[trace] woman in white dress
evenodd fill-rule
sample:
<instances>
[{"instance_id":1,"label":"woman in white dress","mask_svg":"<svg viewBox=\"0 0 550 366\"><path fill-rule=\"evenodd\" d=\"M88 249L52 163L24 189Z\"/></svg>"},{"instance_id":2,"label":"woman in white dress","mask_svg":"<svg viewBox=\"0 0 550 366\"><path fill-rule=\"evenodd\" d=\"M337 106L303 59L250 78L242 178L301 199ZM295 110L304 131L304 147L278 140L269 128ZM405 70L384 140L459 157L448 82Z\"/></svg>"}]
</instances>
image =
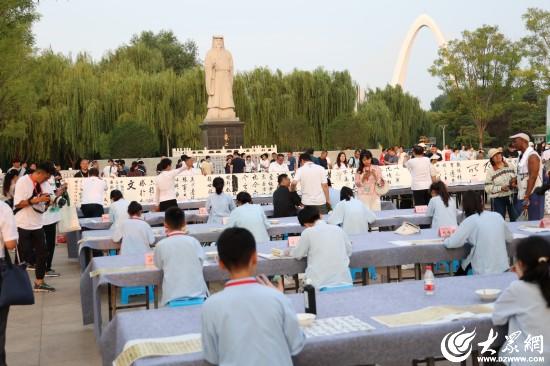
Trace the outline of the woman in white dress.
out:
<instances>
[{"instance_id":1,"label":"woman in white dress","mask_svg":"<svg viewBox=\"0 0 550 366\"><path fill-rule=\"evenodd\" d=\"M259 172L268 172L269 168L270 162L268 158L268 154L265 153L260 156L259 168Z\"/></svg>"},{"instance_id":2,"label":"woman in white dress","mask_svg":"<svg viewBox=\"0 0 550 366\"><path fill-rule=\"evenodd\" d=\"M348 167L346 154L344 152L340 152L337 157L336 161L332 167L332 169L337 170L346 170Z\"/></svg>"},{"instance_id":3,"label":"woman in white dress","mask_svg":"<svg viewBox=\"0 0 550 366\"><path fill-rule=\"evenodd\" d=\"M371 152L367 150L360 155L360 164L355 175L355 183L358 190L358 198L372 211L381 211L381 207L380 196L377 194L375 185L383 186L385 183L383 179L380 167L372 164L372 159L373 157Z\"/></svg>"}]
</instances>

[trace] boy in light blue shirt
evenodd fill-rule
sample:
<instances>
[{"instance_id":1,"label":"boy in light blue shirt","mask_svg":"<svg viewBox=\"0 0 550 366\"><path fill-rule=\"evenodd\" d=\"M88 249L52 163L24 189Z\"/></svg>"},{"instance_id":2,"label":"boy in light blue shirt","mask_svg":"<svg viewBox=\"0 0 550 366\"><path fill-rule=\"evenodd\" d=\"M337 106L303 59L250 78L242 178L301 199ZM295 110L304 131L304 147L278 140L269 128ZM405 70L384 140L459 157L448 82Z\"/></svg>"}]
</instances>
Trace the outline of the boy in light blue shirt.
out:
<instances>
[{"instance_id":1,"label":"boy in light blue shirt","mask_svg":"<svg viewBox=\"0 0 550 366\"><path fill-rule=\"evenodd\" d=\"M350 257L352 253L352 247L350 239L343 229L335 225L330 225L320 219L319 210L315 207L307 206L299 212L298 217L300 224L306 228L302 233L298 245L286 252L296 259L307 257L307 266L305 272L305 276L306 280L311 280L311 284L315 287L319 289L326 287L346 285L352 285L352 279L349 269Z\"/></svg>"},{"instance_id":2,"label":"boy in light blue shirt","mask_svg":"<svg viewBox=\"0 0 550 366\"><path fill-rule=\"evenodd\" d=\"M257 262L256 245L253 235L247 230L242 228L228 228L222 233L217 242L220 268L230 271L230 280L226 284L224 290L209 297L203 305L202 318L202 341L205 360L212 364L221 365L258 366L276 366L293 365L292 358L302 350L306 339L299 326L295 312L289 299L281 292L275 289L264 276L255 279Z\"/></svg>"},{"instance_id":3,"label":"boy in light blue shirt","mask_svg":"<svg viewBox=\"0 0 550 366\"><path fill-rule=\"evenodd\" d=\"M183 299L206 298L208 291L203 274L203 265L205 258L205 254L198 240L184 233L185 219L184 212L177 207L169 207L165 213L165 222L164 224L167 238L161 240L156 246L154 252L154 262L156 267L163 270L162 298L161 302L165 305L174 300L179 299Z\"/></svg>"},{"instance_id":4,"label":"boy in light blue shirt","mask_svg":"<svg viewBox=\"0 0 550 366\"><path fill-rule=\"evenodd\" d=\"M238 193L236 198L237 200L238 207L232 211L229 217L228 224L229 227L239 227L244 228L251 232L254 237L256 243L262 243L270 241L270 238L267 230L271 227L271 225L267 218L263 209L260 205L252 204L252 199L249 193L244 191Z\"/></svg>"}]
</instances>

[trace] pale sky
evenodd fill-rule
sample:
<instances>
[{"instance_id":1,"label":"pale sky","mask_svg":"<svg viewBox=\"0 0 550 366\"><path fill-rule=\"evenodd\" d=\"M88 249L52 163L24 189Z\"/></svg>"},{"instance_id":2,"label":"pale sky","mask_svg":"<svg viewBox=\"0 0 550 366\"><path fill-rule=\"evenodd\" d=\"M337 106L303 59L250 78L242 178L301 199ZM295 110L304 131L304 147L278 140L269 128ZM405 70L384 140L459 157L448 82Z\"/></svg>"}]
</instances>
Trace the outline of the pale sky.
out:
<instances>
[{"instance_id":1,"label":"pale sky","mask_svg":"<svg viewBox=\"0 0 550 366\"><path fill-rule=\"evenodd\" d=\"M210 47L212 34L224 34L226 48L232 52L237 71L246 71L258 66L266 66L273 70L280 69L286 72L295 69L312 70L320 66L328 70L349 70L354 80L364 88L383 87L390 82L401 44L409 28L418 15L425 13L433 18L447 39L457 38L464 29L472 30L484 24L497 25L507 37L516 40L526 34L521 16L529 6L550 9L550 1L525 0L521 1L503 0L337 0L281 0L273 1L249 0L212 0L204 1L170 0L43 0L38 3L38 10L42 17L35 25L36 46L75 56L84 50L97 60L107 51L128 42L133 34L146 30L172 30L180 40L192 39L197 42L201 60ZM431 77L427 70L437 55L437 46L433 34L425 27L419 34L412 50L405 90L420 98L423 107L429 108L429 104L440 92L437 87L437 79Z\"/></svg>"}]
</instances>

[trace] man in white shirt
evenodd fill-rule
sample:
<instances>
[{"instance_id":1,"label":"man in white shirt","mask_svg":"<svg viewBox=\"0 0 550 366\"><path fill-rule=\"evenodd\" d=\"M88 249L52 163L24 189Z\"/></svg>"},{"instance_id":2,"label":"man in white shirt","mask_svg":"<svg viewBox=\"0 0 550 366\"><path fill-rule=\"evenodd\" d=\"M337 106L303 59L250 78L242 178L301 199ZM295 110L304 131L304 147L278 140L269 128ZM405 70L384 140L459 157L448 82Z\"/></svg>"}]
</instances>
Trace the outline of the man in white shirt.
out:
<instances>
[{"instance_id":1,"label":"man in white shirt","mask_svg":"<svg viewBox=\"0 0 550 366\"><path fill-rule=\"evenodd\" d=\"M4 255L4 248L8 249L12 249L16 248L18 236L18 232L14 216L12 210L8 205L1 201L0 202L0 269L3 269L6 265ZM5 343L6 339L6 329L9 310L9 306L0 307L0 364L5 365L6 363Z\"/></svg>"},{"instance_id":2,"label":"man in white shirt","mask_svg":"<svg viewBox=\"0 0 550 366\"><path fill-rule=\"evenodd\" d=\"M52 292L56 290L44 282L47 258L47 254L43 224L43 214L47 209L53 198L51 188L47 181L55 172L54 166L50 163L40 163L32 174L21 177L17 182L15 188L14 197L15 217L17 225L19 237L19 246L18 250L21 255L21 259L28 262L34 258L35 273L34 290L41 292Z\"/></svg>"},{"instance_id":3,"label":"man in white shirt","mask_svg":"<svg viewBox=\"0 0 550 366\"><path fill-rule=\"evenodd\" d=\"M291 184L291 191L296 191L298 183L300 186L302 197L302 204L305 206L315 206L321 214L326 214L331 209L329 193L327 181L327 175L325 169L319 165L314 164L311 160L311 156L306 153L302 153L299 158L300 166L296 173L293 181Z\"/></svg>"},{"instance_id":4,"label":"man in white shirt","mask_svg":"<svg viewBox=\"0 0 550 366\"><path fill-rule=\"evenodd\" d=\"M99 171L95 168L91 168L89 171L89 177L83 179L82 186L81 209L82 213L85 218L96 217L101 217L105 211L103 207L105 192L108 188L106 182L99 177Z\"/></svg>"},{"instance_id":5,"label":"man in white shirt","mask_svg":"<svg viewBox=\"0 0 550 366\"><path fill-rule=\"evenodd\" d=\"M269 173L275 173L279 174L283 173L287 173L289 172L288 165L284 163L284 155L282 154L277 154L277 157L275 162L270 163L268 170Z\"/></svg>"},{"instance_id":6,"label":"man in white shirt","mask_svg":"<svg viewBox=\"0 0 550 366\"><path fill-rule=\"evenodd\" d=\"M102 177L107 178L117 177L118 174L117 173L118 170L114 163L112 159L109 159L107 165L103 168Z\"/></svg>"},{"instance_id":7,"label":"man in white shirt","mask_svg":"<svg viewBox=\"0 0 550 366\"><path fill-rule=\"evenodd\" d=\"M13 170L17 171L19 176L23 176L25 174L26 170L22 168L20 159L16 158L15 157L12 161L12 167L11 167L7 170L6 174Z\"/></svg>"},{"instance_id":8,"label":"man in white shirt","mask_svg":"<svg viewBox=\"0 0 550 366\"><path fill-rule=\"evenodd\" d=\"M432 176L436 174L430 160L424 154L424 149L417 144L413 149L414 158L408 160L405 164L405 166L409 171L411 175L411 189L413 194L414 206L420 206L427 205L431 197L430 191L429 189L433 181Z\"/></svg>"},{"instance_id":9,"label":"man in white shirt","mask_svg":"<svg viewBox=\"0 0 550 366\"><path fill-rule=\"evenodd\" d=\"M188 176L201 175L202 173L200 169L194 167L194 159L191 157L186 155L182 155L181 159L183 164L182 167L186 168L178 174L184 176Z\"/></svg>"}]
</instances>

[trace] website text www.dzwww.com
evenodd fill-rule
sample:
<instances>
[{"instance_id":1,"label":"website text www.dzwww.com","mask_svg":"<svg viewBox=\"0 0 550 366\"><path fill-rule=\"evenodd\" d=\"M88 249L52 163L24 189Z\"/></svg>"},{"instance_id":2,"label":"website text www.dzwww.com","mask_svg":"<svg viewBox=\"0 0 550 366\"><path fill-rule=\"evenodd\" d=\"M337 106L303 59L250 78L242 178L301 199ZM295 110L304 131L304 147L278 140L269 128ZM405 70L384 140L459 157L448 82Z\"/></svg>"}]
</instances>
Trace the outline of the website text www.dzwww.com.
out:
<instances>
[{"instance_id":1,"label":"website text www.dzwww.com","mask_svg":"<svg viewBox=\"0 0 550 366\"><path fill-rule=\"evenodd\" d=\"M532 356L528 357L524 356L491 356L493 357L485 356L478 356L477 358L478 362L494 362L507 363L511 362L516 363L524 363L528 364L537 363L544 363L544 357L542 356L536 357L538 356Z\"/></svg>"}]
</instances>

